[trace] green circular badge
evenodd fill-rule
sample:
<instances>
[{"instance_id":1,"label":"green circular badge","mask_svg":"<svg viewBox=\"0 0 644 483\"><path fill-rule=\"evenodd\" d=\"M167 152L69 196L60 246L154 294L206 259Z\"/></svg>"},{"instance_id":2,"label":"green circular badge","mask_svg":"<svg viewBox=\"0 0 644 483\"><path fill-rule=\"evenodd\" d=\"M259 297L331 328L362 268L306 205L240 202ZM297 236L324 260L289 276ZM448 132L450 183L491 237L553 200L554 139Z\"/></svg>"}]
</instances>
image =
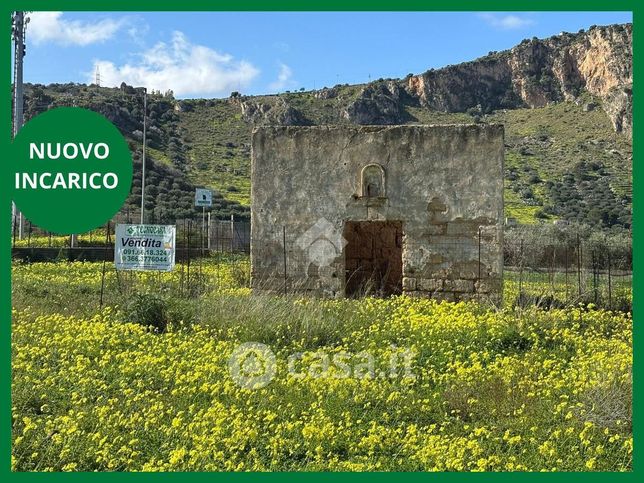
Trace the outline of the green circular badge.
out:
<instances>
[{"instance_id":1,"label":"green circular badge","mask_svg":"<svg viewBox=\"0 0 644 483\"><path fill-rule=\"evenodd\" d=\"M133 174L132 157L127 143L116 127L102 115L86 109L67 107L62 107L47 111L30 120L19 132L13 144L14 201L25 217L40 228L59 234L83 233L104 224L118 212L130 192Z\"/></svg>"}]
</instances>

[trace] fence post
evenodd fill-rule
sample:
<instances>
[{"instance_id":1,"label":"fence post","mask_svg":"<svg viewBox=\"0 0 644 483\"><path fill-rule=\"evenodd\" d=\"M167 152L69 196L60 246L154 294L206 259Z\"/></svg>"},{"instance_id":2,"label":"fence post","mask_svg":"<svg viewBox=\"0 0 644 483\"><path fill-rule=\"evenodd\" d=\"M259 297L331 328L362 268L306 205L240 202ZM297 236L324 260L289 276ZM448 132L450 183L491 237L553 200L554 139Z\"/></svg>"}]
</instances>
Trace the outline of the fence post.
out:
<instances>
[{"instance_id":1,"label":"fence post","mask_svg":"<svg viewBox=\"0 0 644 483\"><path fill-rule=\"evenodd\" d=\"M18 225L15 219L17 215L14 214L13 232L13 236L12 247L16 248L15 247L16 243L17 231L17 225Z\"/></svg>"},{"instance_id":2,"label":"fence post","mask_svg":"<svg viewBox=\"0 0 644 483\"><path fill-rule=\"evenodd\" d=\"M180 285L180 289L182 297L184 294L184 277L185 255L186 236L185 225L185 219L183 219L183 234L182 232L183 238L183 246L184 250L182 254L181 261Z\"/></svg>"},{"instance_id":3,"label":"fence post","mask_svg":"<svg viewBox=\"0 0 644 483\"><path fill-rule=\"evenodd\" d=\"M102 309L103 303L104 292L105 280L105 276L106 262L109 244L110 228L110 223L108 220L106 228L106 237L105 244L103 261L102 266L101 283L100 298L99 305L99 309Z\"/></svg>"},{"instance_id":4,"label":"fence post","mask_svg":"<svg viewBox=\"0 0 644 483\"><path fill-rule=\"evenodd\" d=\"M582 256L581 251L581 246L579 234L577 232L577 264L578 286L578 294L581 299L582 293L582 287L581 282L582 284L581 269L581 260Z\"/></svg>"},{"instance_id":5,"label":"fence post","mask_svg":"<svg viewBox=\"0 0 644 483\"><path fill-rule=\"evenodd\" d=\"M479 227L478 232L478 278L480 281L481 277L481 241L482 237L481 232L482 231L481 227Z\"/></svg>"},{"instance_id":6,"label":"fence post","mask_svg":"<svg viewBox=\"0 0 644 483\"><path fill-rule=\"evenodd\" d=\"M478 278L477 282L480 288L481 272L481 231L482 229L479 225L478 232ZM476 290L476 286L475 288L476 293L477 291L477 298L480 302L480 291Z\"/></svg>"},{"instance_id":7,"label":"fence post","mask_svg":"<svg viewBox=\"0 0 644 483\"><path fill-rule=\"evenodd\" d=\"M611 269L611 252L609 247L607 250L607 257L608 285L608 296L609 310L612 310L612 290Z\"/></svg>"},{"instance_id":8,"label":"fence post","mask_svg":"<svg viewBox=\"0 0 644 483\"><path fill-rule=\"evenodd\" d=\"M123 290L122 286L121 277L119 270L115 267L115 271L117 286L119 294L123 294ZM111 232L108 225L107 236L107 245L113 247L114 253L116 250L116 238L114 244L113 244L111 237ZM115 221L114 225L114 229L116 229L116 225L118 224L118 221ZM116 237L116 232L115 235Z\"/></svg>"},{"instance_id":9,"label":"fence post","mask_svg":"<svg viewBox=\"0 0 644 483\"><path fill-rule=\"evenodd\" d=\"M230 233L231 237L230 246L230 252L232 253L234 250L234 216L235 215L231 214L230 221Z\"/></svg>"},{"instance_id":10,"label":"fence post","mask_svg":"<svg viewBox=\"0 0 644 483\"><path fill-rule=\"evenodd\" d=\"M211 212L208 212L207 219L207 246L209 252L211 249Z\"/></svg>"},{"instance_id":11,"label":"fence post","mask_svg":"<svg viewBox=\"0 0 644 483\"><path fill-rule=\"evenodd\" d=\"M556 298L557 294L556 285L556 265L557 249L556 245L552 242L552 256L550 265L550 269L549 278L551 287L553 294L553 298Z\"/></svg>"},{"instance_id":12,"label":"fence post","mask_svg":"<svg viewBox=\"0 0 644 483\"><path fill-rule=\"evenodd\" d=\"M283 226L283 261L284 267L283 265L284 271L284 295L288 294L287 293L287 262L286 239L286 235L285 226Z\"/></svg>"},{"instance_id":13,"label":"fence post","mask_svg":"<svg viewBox=\"0 0 644 483\"><path fill-rule=\"evenodd\" d=\"M32 225L31 221L29 221L28 238L27 246L30 247L32 230Z\"/></svg>"},{"instance_id":14,"label":"fence post","mask_svg":"<svg viewBox=\"0 0 644 483\"><path fill-rule=\"evenodd\" d=\"M566 304L570 303L569 302L569 279L568 275L569 261L569 248L568 243L566 240L565 250L564 261L565 269L564 267L565 273L565 294Z\"/></svg>"},{"instance_id":15,"label":"fence post","mask_svg":"<svg viewBox=\"0 0 644 483\"><path fill-rule=\"evenodd\" d=\"M220 253L224 253L223 232L223 220L217 220L216 222L217 242L218 248L217 248Z\"/></svg>"},{"instance_id":16,"label":"fence post","mask_svg":"<svg viewBox=\"0 0 644 483\"><path fill-rule=\"evenodd\" d=\"M191 238L192 220L188 219L187 243L187 255L186 278L186 282L187 292L190 297L190 275L191 253Z\"/></svg>"},{"instance_id":17,"label":"fence post","mask_svg":"<svg viewBox=\"0 0 644 483\"><path fill-rule=\"evenodd\" d=\"M524 264L523 255L524 241L522 238L520 241L519 262L519 300L521 300L523 291L522 292L523 272L523 262Z\"/></svg>"},{"instance_id":18,"label":"fence post","mask_svg":"<svg viewBox=\"0 0 644 483\"><path fill-rule=\"evenodd\" d=\"M598 255L595 249L593 249L592 252L593 277L593 283L594 303L598 305L598 288L599 268L599 264Z\"/></svg>"}]
</instances>

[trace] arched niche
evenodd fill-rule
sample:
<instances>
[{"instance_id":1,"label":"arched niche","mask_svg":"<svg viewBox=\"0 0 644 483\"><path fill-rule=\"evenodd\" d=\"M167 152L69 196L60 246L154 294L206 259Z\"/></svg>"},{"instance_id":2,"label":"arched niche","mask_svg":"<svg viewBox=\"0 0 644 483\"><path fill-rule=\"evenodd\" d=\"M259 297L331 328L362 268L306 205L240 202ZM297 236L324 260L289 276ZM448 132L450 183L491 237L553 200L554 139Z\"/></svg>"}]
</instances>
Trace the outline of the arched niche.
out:
<instances>
[{"instance_id":1,"label":"arched niche","mask_svg":"<svg viewBox=\"0 0 644 483\"><path fill-rule=\"evenodd\" d=\"M361 196L367 198L383 198L386 196L385 173L384 168L378 164L370 164L363 167L361 171Z\"/></svg>"}]
</instances>

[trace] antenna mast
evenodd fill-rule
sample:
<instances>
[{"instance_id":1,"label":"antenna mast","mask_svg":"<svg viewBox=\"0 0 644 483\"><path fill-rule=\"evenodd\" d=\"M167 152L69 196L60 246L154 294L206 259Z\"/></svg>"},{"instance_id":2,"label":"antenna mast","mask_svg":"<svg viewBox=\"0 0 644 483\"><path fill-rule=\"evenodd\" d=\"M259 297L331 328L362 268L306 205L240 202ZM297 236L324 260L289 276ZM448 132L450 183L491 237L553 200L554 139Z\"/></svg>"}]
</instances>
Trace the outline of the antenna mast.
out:
<instances>
[{"instance_id":1,"label":"antenna mast","mask_svg":"<svg viewBox=\"0 0 644 483\"><path fill-rule=\"evenodd\" d=\"M12 16L12 36L14 44L13 101L13 121L12 132L14 138L24 123L24 101L23 78L23 60L26 52L25 45L25 38L26 26L29 21L25 16L25 12L19 11L15 11ZM24 220L22 214L16 208L15 203L12 202L12 234L16 222L16 218L19 218L18 225L18 235L19 239L23 239L23 234Z\"/></svg>"},{"instance_id":2,"label":"antenna mast","mask_svg":"<svg viewBox=\"0 0 644 483\"><path fill-rule=\"evenodd\" d=\"M24 97L23 90L23 61L25 54L25 38L26 22L24 12L16 11L13 16L13 24L12 33L14 44L14 76L13 80L14 86L14 106L13 133L14 137L22 126L24 121L23 102Z\"/></svg>"}]
</instances>

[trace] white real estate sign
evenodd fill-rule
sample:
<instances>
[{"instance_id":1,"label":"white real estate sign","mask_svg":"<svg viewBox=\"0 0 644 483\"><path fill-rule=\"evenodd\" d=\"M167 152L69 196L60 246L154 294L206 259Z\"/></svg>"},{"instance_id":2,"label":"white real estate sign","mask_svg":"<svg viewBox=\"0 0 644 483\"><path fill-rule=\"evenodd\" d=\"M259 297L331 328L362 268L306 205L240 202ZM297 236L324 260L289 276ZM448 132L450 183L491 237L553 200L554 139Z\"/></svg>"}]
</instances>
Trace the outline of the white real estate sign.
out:
<instances>
[{"instance_id":1,"label":"white real estate sign","mask_svg":"<svg viewBox=\"0 0 644 483\"><path fill-rule=\"evenodd\" d=\"M197 188L195 194L195 207L212 207L212 191L208 189Z\"/></svg>"},{"instance_id":2,"label":"white real estate sign","mask_svg":"<svg viewBox=\"0 0 644 483\"><path fill-rule=\"evenodd\" d=\"M170 271L175 267L175 249L176 229L175 225L117 224L115 236L115 264L117 270L134 270L143 271L147 270Z\"/></svg>"}]
</instances>

